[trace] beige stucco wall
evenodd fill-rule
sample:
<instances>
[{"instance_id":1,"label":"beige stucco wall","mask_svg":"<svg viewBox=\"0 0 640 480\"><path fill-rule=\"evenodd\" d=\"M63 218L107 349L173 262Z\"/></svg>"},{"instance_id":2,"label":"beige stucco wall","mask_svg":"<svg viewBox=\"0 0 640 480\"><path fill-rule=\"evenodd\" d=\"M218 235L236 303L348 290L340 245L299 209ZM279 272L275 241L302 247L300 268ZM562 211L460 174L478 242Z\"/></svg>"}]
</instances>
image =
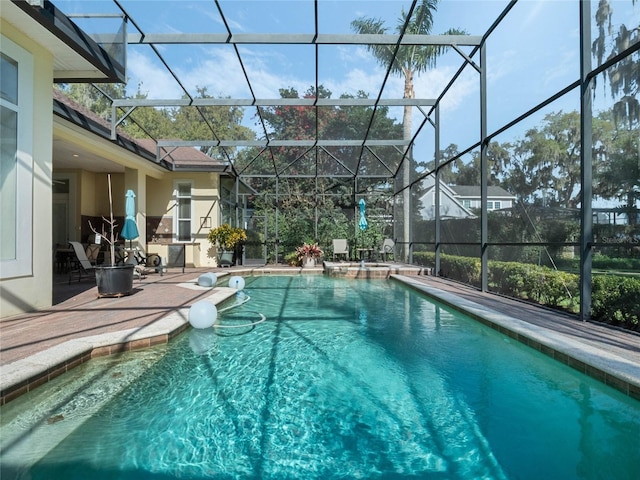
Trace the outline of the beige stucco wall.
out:
<instances>
[{"instance_id":1,"label":"beige stucco wall","mask_svg":"<svg viewBox=\"0 0 640 480\"><path fill-rule=\"evenodd\" d=\"M96 175L95 173L82 170L79 174L79 180L77 188L80 194L78 196L80 200L77 210L80 215L96 216L100 214L97 203L98 201L96 194L98 190L96 183Z\"/></svg>"},{"instance_id":2,"label":"beige stucco wall","mask_svg":"<svg viewBox=\"0 0 640 480\"><path fill-rule=\"evenodd\" d=\"M33 212L32 225L33 239L32 274L17 278L4 279L0 281L2 293L0 303L0 314L3 318L27 311L52 306L52 229L51 212L52 190L52 113L53 57L47 50L19 32L12 26L2 20L1 25L2 34L32 54L34 67L33 100L33 141L32 145L33 163Z\"/></svg>"},{"instance_id":3,"label":"beige stucco wall","mask_svg":"<svg viewBox=\"0 0 640 480\"><path fill-rule=\"evenodd\" d=\"M174 185L180 181L189 181L193 183L192 194L192 219L193 245L186 247L186 263L201 267L217 267L217 253L208 242L207 238L210 228L218 225L220 212L219 194L220 178L219 174L208 172L199 172L177 173L169 172L161 179L147 178L147 215L156 217L165 216L175 217ZM164 257L168 257L168 248L166 244L151 243L147 245L149 253L156 253Z\"/></svg>"},{"instance_id":4,"label":"beige stucco wall","mask_svg":"<svg viewBox=\"0 0 640 480\"><path fill-rule=\"evenodd\" d=\"M95 180L95 187L93 193L95 199L96 211L95 215L104 216L109 219L110 210L109 199L109 182L107 174L101 173L99 174L94 174ZM111 185L113 212L114 216L124 216L125 200L124 174L114 173L109 176L111 176Z\"/></svg>"}]
</instances>

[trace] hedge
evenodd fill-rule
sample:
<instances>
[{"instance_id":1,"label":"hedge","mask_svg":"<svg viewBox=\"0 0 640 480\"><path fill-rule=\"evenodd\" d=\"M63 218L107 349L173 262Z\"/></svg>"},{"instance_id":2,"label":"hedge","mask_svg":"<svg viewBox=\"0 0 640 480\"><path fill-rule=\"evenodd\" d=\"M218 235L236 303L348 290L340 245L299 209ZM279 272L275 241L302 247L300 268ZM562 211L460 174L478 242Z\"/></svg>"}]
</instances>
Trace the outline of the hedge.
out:
<instances>
[{"instance_id":1,"label":"hedge","mask_svg":"<svg viewBox=\"0 0 640 480\"><path fill-rule=\"evenodd\" d=\"M633 330L640 331L640 279L615 275L598 275L593 277L592 290L592 316L596 319L621 326Z\"/></svg>"},{"instance_id":2,"label":"hedge","mask_svg":"<svg viewBox=\"0 0 640 480\"><path fill-rule=\"evenodd\" d=\"M579 275L556 270L538 265L513 262L488 261L488 279L490 290L510 297L522 299L576 314L579 310ZM640 278L616 275L594 275L592 279L591 320L617 325L630 330L640 331ZM442 255L440 264L441 270L439 274L444 277L476 286L480 285L481 268L479 258ZM427 252L415 252L414 261L422 266L435 267L435 254Z\"/></svg>"}]
</instances>

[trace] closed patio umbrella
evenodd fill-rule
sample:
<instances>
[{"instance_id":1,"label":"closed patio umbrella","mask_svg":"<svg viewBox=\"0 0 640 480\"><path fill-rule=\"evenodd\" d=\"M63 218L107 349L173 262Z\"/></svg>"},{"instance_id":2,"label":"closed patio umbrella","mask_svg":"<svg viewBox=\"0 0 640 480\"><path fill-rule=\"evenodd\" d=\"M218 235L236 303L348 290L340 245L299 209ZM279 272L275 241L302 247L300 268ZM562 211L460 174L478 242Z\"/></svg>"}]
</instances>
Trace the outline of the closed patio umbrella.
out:
<instances>
[{"instance_id":1,"label":"closed patio umbrella","mask_svg":"<svg viewBox=\"0 0 640 480\"><path fill-rule=\"evenodd\" d=\"M365 217L365 212L366 204L364 199L360 199L359 203L360 213L360 219L358 225L360 229L364 231L368 226L368 223Z\"/></svg>"},{"instance_id":2,"label":"closed patio umbrella","mask_svg":"<svg viewBox=\"0 0 640 480\"><path fill-rule=\"evenodd\" d=\"M368 228L368 223L365 216L365 212L366 204L364 199L360 199L359 203L360 217L359 221L358 226L361 232L363 232ZM364 244L364 235L362 241L362 249L359 249L361 257L362 264L364 267L364 259L363 254L366 247Z\"/></svg>"},{"instance_id":3,"label":"closed patio umbrella","mask_svg":"<svg viewBox=\"0 0 640 480\"><path fill-rule=\"evenodd\" d=\"M123 227L121 233L121 237L130 241L130 249L132 240L139 237L139 233L135 218L136 211L135 210L135 193L130 189L126 191L125 215L126 215Z\"/></svg>"}]
</instances>

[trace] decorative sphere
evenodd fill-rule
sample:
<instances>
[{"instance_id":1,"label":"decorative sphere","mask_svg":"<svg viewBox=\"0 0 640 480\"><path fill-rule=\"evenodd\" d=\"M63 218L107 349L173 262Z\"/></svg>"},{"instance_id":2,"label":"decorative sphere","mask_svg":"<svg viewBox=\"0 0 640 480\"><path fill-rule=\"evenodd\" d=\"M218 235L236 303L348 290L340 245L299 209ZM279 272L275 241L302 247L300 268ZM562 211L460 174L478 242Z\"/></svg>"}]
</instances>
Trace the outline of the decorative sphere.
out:
<instances>
[{"instance_id":1,"label":"decorative sphere","mask_svg":"<svg viewBox=\"0 0 640 480\"><path fill-rule=\"evenodd\" d=\"M211 272L207 272L199 276L198 280L197 282L199 286L206 287L211 287L215 286L217 279L217 277L215 273Z\"/></svg>"},{"instance_id":2,"label":"decorative sphere","mask_svg":"<svg viewBox=\"0 0 640 480\"><path fill-rule=\"evenodd\" d=\"M215 305L205 300L194 303L189 310L189 322L192 327L199 329L205 329L213 326L217 319L217 309Z\"/></svg>"},{"instance_id":3,"label":"decorative sphere","mask_svg":"<svg viewBox=\"0 0 640 480\"><path fill-rule=\"evenodd\" d=\"M243 278L239 276L231 276L229 280L229 286L230 288L234 288L239 291L244 289L245 285L245 282Z\"/></svg>"}]
</instances>

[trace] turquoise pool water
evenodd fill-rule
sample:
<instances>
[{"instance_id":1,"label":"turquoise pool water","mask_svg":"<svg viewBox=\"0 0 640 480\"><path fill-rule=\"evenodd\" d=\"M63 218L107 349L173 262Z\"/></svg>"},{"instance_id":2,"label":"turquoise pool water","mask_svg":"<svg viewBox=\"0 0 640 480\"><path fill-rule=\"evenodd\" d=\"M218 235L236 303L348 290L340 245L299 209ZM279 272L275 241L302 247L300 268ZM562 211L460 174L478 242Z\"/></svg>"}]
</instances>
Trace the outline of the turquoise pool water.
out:
<instances>
[{"instance_id":1,"label":"turquoise pool water","mask_svg":"<svg viewBox=\"0 0 640 480\"><path fill-rule=\"evenodd\" d=\"M246 278L250 302L220 315L222 324L242 324L266 315L267 321L254 327L188 332L169 344L120 357L99 359L2 408L2 478L54 479L295 479L372 478L503 479L637 478L640 461L640 403L629 398L395 282L342 280L311 276Z\"/></svg>"}]
</instances>

